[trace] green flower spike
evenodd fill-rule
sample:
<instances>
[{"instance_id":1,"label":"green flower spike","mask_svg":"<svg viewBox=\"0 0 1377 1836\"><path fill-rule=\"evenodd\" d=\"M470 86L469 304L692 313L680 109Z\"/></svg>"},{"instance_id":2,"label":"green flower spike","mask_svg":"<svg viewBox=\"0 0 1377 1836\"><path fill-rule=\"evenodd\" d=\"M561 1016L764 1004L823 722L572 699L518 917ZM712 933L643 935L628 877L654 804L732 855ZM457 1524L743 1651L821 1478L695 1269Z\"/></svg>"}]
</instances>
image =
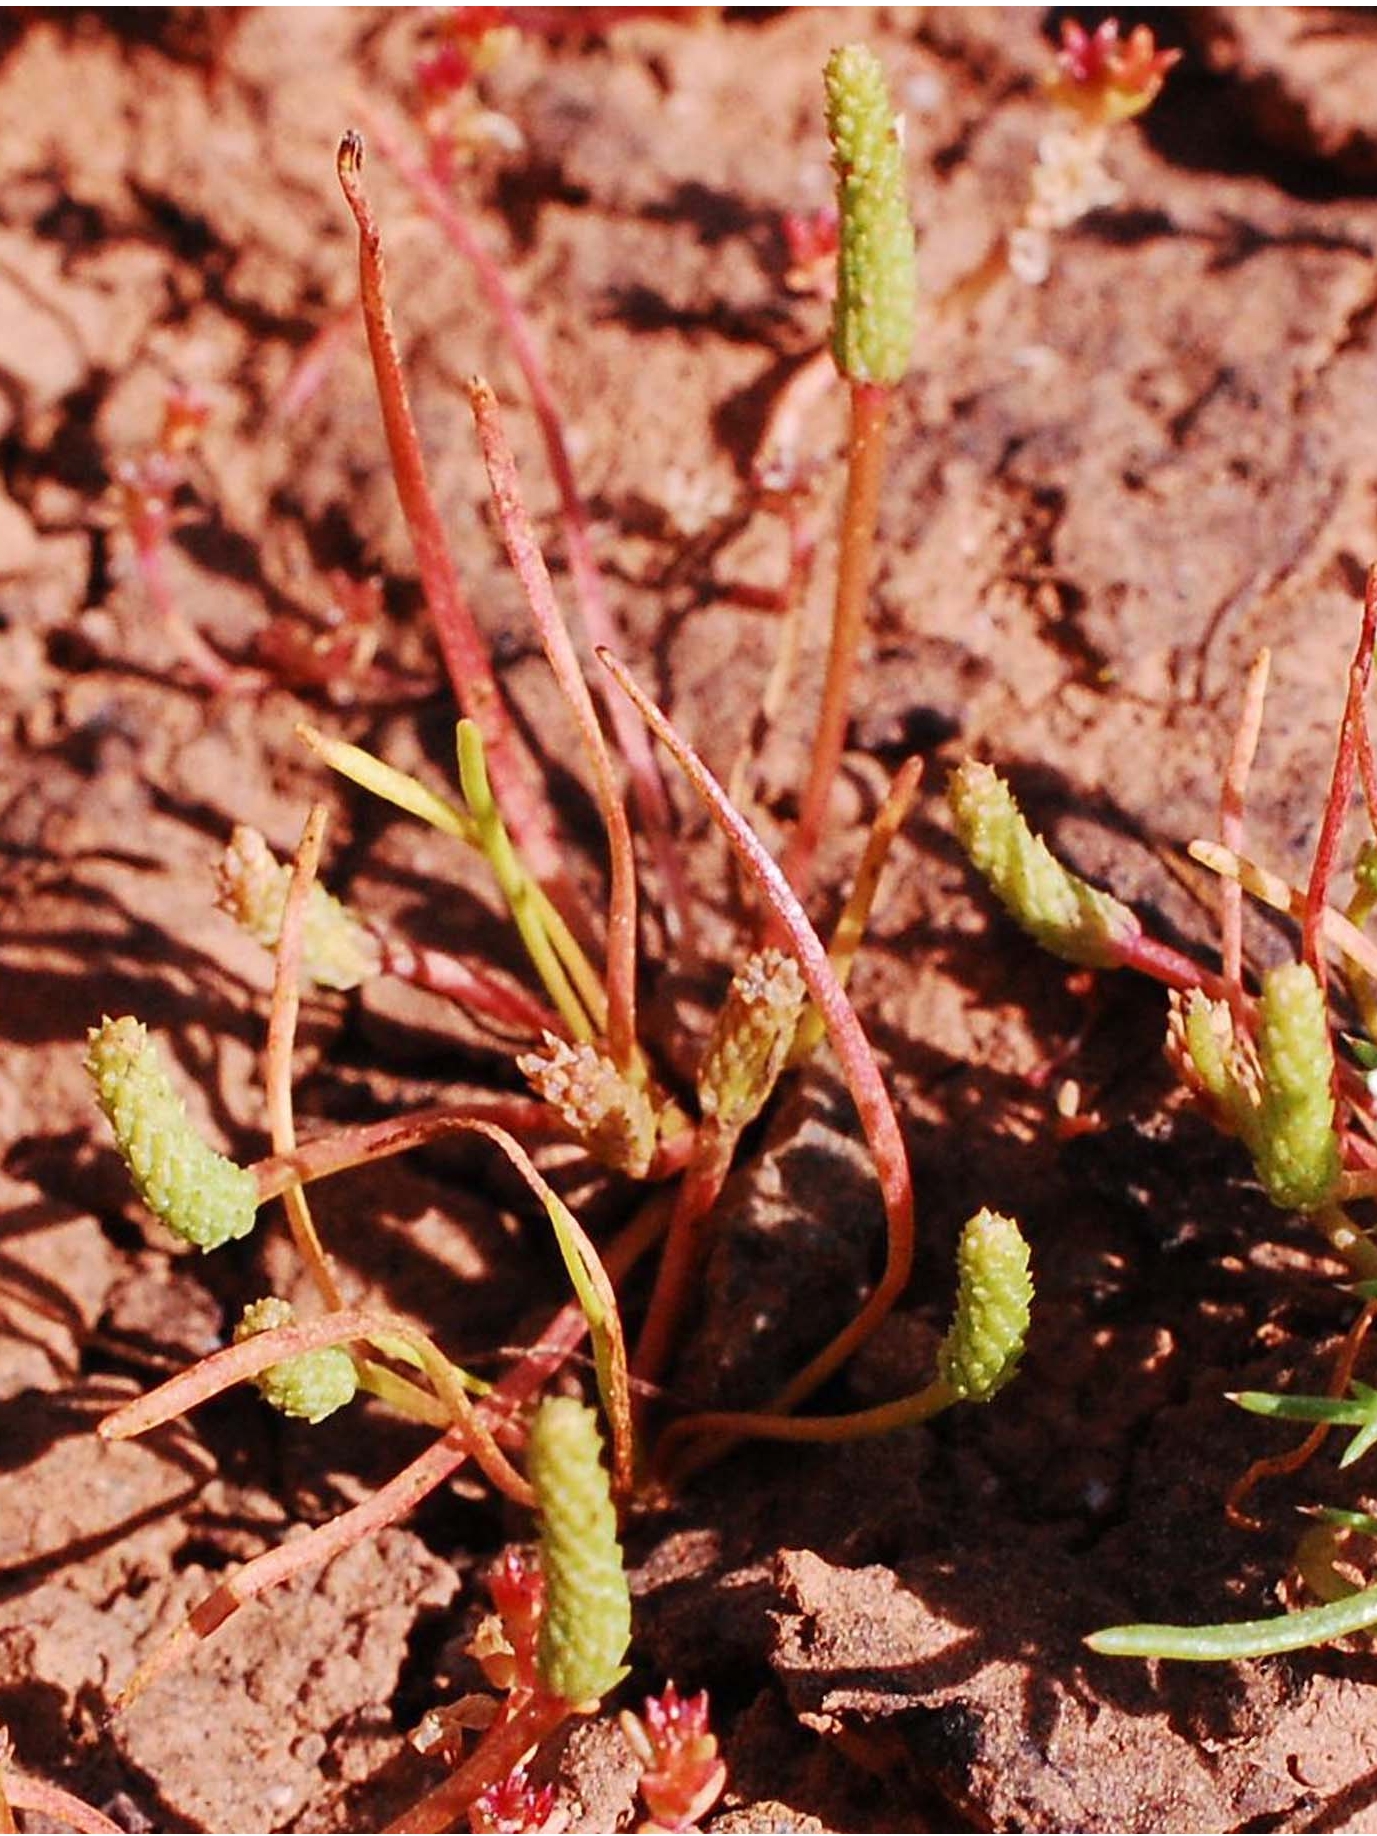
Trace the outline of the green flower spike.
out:
<instances>
[{"instance_id":1,"label":"green flower spike","mask_svg":"<svg viewBox=\"0 0 1377 1836\"><path fill-rule=\"evenodd\" d=\"M1138 920L1129 908L1065 868L1029 827L1007 785L989 765L967 760L954 772L947 791L960 845L1015 921L1050 952L1070 962L1097 968L1118 966L1123 946L1140 933Z\"/></svg>"},{"instance_id":2,"label":"green flower spike","mask_svg":"<svg viewBox=\"0 0 1377 1836\"><path fill-rule=\"evenodd\" d=\"M833 51L824 74L827 126L838 184L839 230L838 287L833 322L833 351L838 370L851 382L893 386L902 381L909 364L917 310L915 240L906 194L901 122L892 111L880 60L865 46L851 45Z\"/></svg>"},{"instance_id":3,"label":"green flower spike","mask_svg":"<svg viewBox=\"0 0 1377 1836\"><path fill-rule=\"evenodd\" d=\"M786 1064L808 993L794 958L772 947L750 955L733 977L697 1076L701 1114L736 1132L746 1127L761 1110Z\"/></svg>"},{"instance_id":4,"label":"green flower spike","mask_svg":"<svg viewBox=\"0 0 1377 1836\"><path fill-rule=\"evenodd\" d=\"M1252 1149L1258 1174L1272 1201L1281 1208L1310 1211L1328 1202L1341 1169L1340 1148L1334 1124L1333 1076L1334 1063L1324 996L1309 965L1294 962L1271 971L1264 978L1259 1011L1258 1050L1262 1075L1262 1089Z\"/></svg>"},{"instance_id":5,"label":"green flower spike","mask_svg":"<svg viewBox=\"0 0 1377 1836\"><path fill-rule=\"evenodd\" d=\"M352 1400L359 1385L353 1358L340 1346L329 1346L291 1356L261 1372L254 1381L263 1398L283 1415L317 1424ZM235 1343L293 1323L294 1310L288 1301L268 1296L246 1307L233 1335Z\"/></svg>"},{"instance_id":6,"label":"green flower spike","mask_svg":"<svg viewBox=\"0 0 1377 1836\"><path fill-rule=\"evenodd\" d=\"M1176 997L1168 1031L1168 1054L1179 1062L1184 1055L1187 1081L1197 1081L1217 1108L1217 1119L1233 1129L1248 1147L1259 1179L1274 1204L1287 1210L1314 1211L1329 1202L1341 1168L1340 1144L1334 1124L1333 1055L1323 994L1309 965L1294 962L1266 973L1259 1002L1257 1043L1236 1033L1228 1006L1194 991L1183 1001Z\"/></svg>"},{"instance_id":7,"label":"green flower spike","mask_svg":"<svg viewBox=\"0 0 1377 1836\"><path fill-rule=\"evenodd\" d=\"M142 1023L129 1015L115 1020L106 1018L88 1034L87 1069L95 1085L96 1094L141 1199L173 1233L206 1252L251 1232L259 1199L254 1176L211 1148L195 1131Z\"/></svg>"},{"instance_id":8,"label":"green flower spike","mask_svg":"<svg viewBox=\"0 0 1377 1836\"><path fill-rule=\"evenodd\" d=\"M1191 990L1186 996L1172 990L1168 1048L1184 1046L1184 1054L1205 1091L1241 1135L1247 1133L1250 1115L1256 1103L1256 1087L1259 1075L1254 1064L1250 1075L1238 1052L1230 1009L1226 1001L1213 1001L1199 990Z\"/></svg>"},{"instance_id":9,"label":"green flower spike","mask_svg":"<svg viewBox=\"0 0 1377 1836\"><path fill-rule=\"evenodd\" d=\"M958 1294L953 1322L938 1352L939 1377L964 1401L989 1402L1013 1378L1024 1349L1034 1288L1029 1271L1029 1248L1014 1221L984 1208L965 1225L958 1252Z\"/></svg>"},{"instance_id":10,"label":"green flower spike","mask_svg":"<svg viewBox=\"0 0 1377 1836\"><path fill-rule=\"evenodd\" d=\"M276 860L260 832L245 825L236 825L217 873L217 904L268 949L275 949L279 939L292 868ZM304 976L321 987L349 990L379 974L382 954L377 940L341 901L313 882L307 899L303 931L302 964Z\"/></svg>"},{"instance_id":11,"label":"green flower spike","mask_svg":"<svg viewBox=\"0 0 1377 1836\"><path fill-rule=\"evenodd\" d=\"M630 1602L595 1412L572 1398L553 1398L543 1403L533 1419L528 1446L528 1476L539 1500L541 1568L545 1579L545 1602L537 1653L537 1670L544 1689L571 1704L596 1703L627 1674L623 1660L630 1638Z\"/></svg>"}]
</instances>

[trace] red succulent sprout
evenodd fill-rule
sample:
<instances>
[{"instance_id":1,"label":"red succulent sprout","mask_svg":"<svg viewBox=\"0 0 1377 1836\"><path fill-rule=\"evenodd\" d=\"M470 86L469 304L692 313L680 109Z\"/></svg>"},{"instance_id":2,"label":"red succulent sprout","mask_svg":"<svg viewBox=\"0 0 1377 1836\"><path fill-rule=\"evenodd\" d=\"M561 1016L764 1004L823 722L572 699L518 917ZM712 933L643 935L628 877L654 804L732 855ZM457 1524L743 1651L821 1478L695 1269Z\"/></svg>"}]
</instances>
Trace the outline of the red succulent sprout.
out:
<instances>
[{"instance_id":1,"label":"red succulent sprout","mask_svg":"<svg viewBox=\"0 0 1377 1836\"><path fill-rule=\"evenodd\" d=\"M544 1607L544 1580L535 1553L509 1547L490 1577L489 1588L496 1613L481 1623L471 1648L490 1683L503 1691L536 1690L538 1683L536 1659L539 1630Z\"/></svg>"},{"instance_id":2,"label":"red succulent sprout","mask_svg":"<svg viewBox=\"0 0 1377 1836\"><path fill-rule=\"evenodd\" d=\"M638 1789L653 1821L648 1827L668 1831L689 1831L711 1808L725 1787L727 1772L709 1725L709 1704L706 1690L682 1699L671 1681L659 1698L646 1698L642 1717L625 1710L619 1720L624 1733L643 1769Z\"/></svg>"},{"instance_id":3,"label":"red succulent sprout","mask_svg":"<svg viewBox=\"0 0 1377 1836\"><path fill-rule=\"evenodd\" d=\"M330 599L322 615L312 622L295 612L278 616L256 637L255 654L282 684L323 691L334 703L347 704L368 679L382 635L384 606L382 580L377 575L355 580L341 570L332 570L326 582Z\"/></svg>"},{"instance_id":4,"label":"red succulent sprout","mask_svg":"<svg viewBox=\"0 0 1377 1836\"><path fill-rule=\"evenodd\" d=\"M1167 73L1182 57L1179 49L1158 50L1151 27L1139 24L1122 40L1118 19L1110 17L1089 33L1073 19L1061 22L1062 44L1050 85L1055 99L1103 126L1131 118L1149 107L1161 90Z\"/></svg>"},{"instance_id":5,"label":"red succulent sprout","mask_svg":"<svg viewBox=\"0 0 1377 1836\"><path fill-rule=\"evenodd\" d=\"M554 1828L555 1792L553 1785L534 1786L528 1780L524 1766L518 1764L506 1777L478 1794L469 1807L468 1820L472 1831L486 1833L519 1833L550 1831Z\"/></svg>"},{"instance_id":6,"label":"red succulent sprout","mask_svg":"<svg viewBox=\"0 0 1377 1836\"><path fill-rule=\"evenodd\" d=\"M155 444L136 457L124 459L115 467L115 494L118 519L140 539L161 540L173 525L173 499L187 475L187 463L210 419L211 405L203 394L190 386L173 385L165 401L159 434Z\"/></svg>"},{"instance_id":7,"label":"red succulent sprout","mask_svg":"<svg viewBox=\"0 0 1377 1836\"><path fill-rule=\"evenodd\" d=\"M508 9L496 5L450 8L438 15L438 40L418 58L414 71L417 93L416 116L427 143L432 169L442 182L449 183L481 147L496 145L511 151L519 149L522 138L512 121L483 107L477 92L478 79L498 62L516 37Z\"/></svg>"},{"instance_id":8,"label":"red succulent sprout","mask_svg":"<svg viewBox=\"0 0 1377 1836\"><path fill-rule=\"evenodd\" d=\"M122 531L132 549L133 565L153 612L196 681L215 693L255 689L263 683L259 672L230 665L201 635L177 606L163 560L167 539L184 517L175 500L187 481L194 455L211 416L211 403L194 387L174 385L166 396L158 439L145 450L116 462L102 519Z\"/></svg>"},{"instance_id":9,"label":"red succulent sprout","mask_svg":"<svg viewBox=\"0 0 1377 1836\"><path fill-rule=\"evenodd\" d=\"M839 213L834 204L827 204L813 211L786 211L780 220L786 255L785 284L789 291L800 294L830 292L834 286L840 222Z\"/></svg>"}]
</instances>

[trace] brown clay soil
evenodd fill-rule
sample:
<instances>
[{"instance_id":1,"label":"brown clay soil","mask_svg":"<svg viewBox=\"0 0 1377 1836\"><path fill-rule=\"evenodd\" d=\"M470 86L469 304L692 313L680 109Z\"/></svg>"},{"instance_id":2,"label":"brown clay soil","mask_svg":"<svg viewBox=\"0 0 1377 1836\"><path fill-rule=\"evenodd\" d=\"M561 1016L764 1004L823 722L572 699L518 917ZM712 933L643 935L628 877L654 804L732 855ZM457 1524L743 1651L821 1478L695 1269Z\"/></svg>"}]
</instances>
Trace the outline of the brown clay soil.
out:
<instances>
[{"instance_id":1,"label":"brown clay soil","mask_svg":"<svg viewBox=\"0 0 1377 1836\"><path fill-rule=\"evenodd\" d=\"M1365 566L1377 551L1374 28L1364 11L1207 9L1169 19L1188 55L1155 112L1111 146L1123 198L1062 237L1045 287L1005 281L926 342L899 405L865 678L816 910L833 913L887 774L912 749L929 761L854 987L902 1112L920 1199L919 1267L903 1306L825 1400L854 1408L920 1383L950 1304L955 1233L982 1202L1017 1213L1031 1238L1040 1296L1025 1372L995 1407L838 1451L744 1450L626 1528L637 1618L628 1701L666 1680L710 1691L731 1774L713 1829L1377 1830L1377 1664L1365 1646L1219 1669L1096 1660L1081 1636L1123 1618L1246 1618L1277 1610L1302 1501L1346 1498L1331 1458L1264 1492L1265 1532L1229 1529L1222 1497L1248 1461L1290 1442L1225 1402L1226 1389L1318 1385L1352 1310L1305 1225L1266 1206L1241 1155L1170 1099L1158 990L1107 977L1088 999L990 909L953 847L939 786L963 753L995 757L1067 853L1189 948L1212 948L1211 897L1178 869L1180 844L1209 831L1243 669L1263 642L1276 660L1250 815L1255 852L1295 875L1313 843ZM129 1829L377 1829L436 1775L405 1743L424 1711L475 1685L466 1651L486 1562L527 1524L463 1481L375 1540L248 1609L119 1718L106 1710L142 1655L236 1564L365 1497L425 1443L374 1404L307 1431L239 1393L140 1443L99 1444L100 1414L216 1346L248 1298L300 1286L278 1219L213 1258L177 1252L133 1201L81 1071L83 1031L104 1012L140 1014L170 1050L198 1121L242 1160L265 1151L260 1065L270 965L209 903L211 867L235 820L290 850L311 797L331 801L330 884L422 941L505 956L490 888L442 839L328 782L292 733L303 715L445 784L452 724L389 474L360 334L344 319L318 391L285 416L281 397L313 340L352 300L355 250L332 159L359 92L400 113L425 17L411 12L53 13L18 8L0 24L0 963L0 1385L0 1714L21 1765L77 1790ZM784 290L781 214L828 198L818 72L840 36L874 43L905 107L924 287L941 293L1016 219L1046 112L1047 21L1037 9L707 12L622 23L585 39L522 38L487 91L526 142L468 182L478 228L530 308L562 399L627 657L721 770L748 737L777 636L769 617L730 604L727 583L779 577L782 537L746 490L751 457L777 390L823 338L825 307ZM782 1102L730 1198L698 1336L673 1380L683 1395L755 1402L850 1310L878 1252L880 1209L849 1110L825 1068ZM499 387L558 578L565 578L553 497L519 376L472 281L374 159L405 358L446 518L515 703L550 774L578 876L595 890L603 861L595 817L492 525L459 385L476 368ZM332 1183L318 1208L351 1294L410 1311L465 1355L527 1340L561 1289L545 1234L485 1156L432 1151ZM167 560L177 603L225 655L252 662L267 631L309 636L327 615L329 570L384 581L376 664L326 693L275 679L260 694L212 697L190 677L147 607L103 506L117 464L149 445L171 383L203 388L214 410ZM440 1003L383 987L305 1004L296 1086L303 1128L520 1083L502 1044ZM833 542L823 537L800 684L761 757L757 801L772 841L791 811L816 700ZM630 1820L632 1767L611 1715L584 1722L550 1761L572 1829ZM675 788L711 954L730 961L739 907L721 850ZM1066 1062L1100 1126L1059 1140L1046 1067L1083 1032ZM686 989L651 915L644 988L654 1024ZM598 1230L632 1195L571 1182ZM1261 921L1248 939L1257 961L1288 947ZM841 424L824 413L806 437L826 456Z\"/></svg>"}]
</instances>

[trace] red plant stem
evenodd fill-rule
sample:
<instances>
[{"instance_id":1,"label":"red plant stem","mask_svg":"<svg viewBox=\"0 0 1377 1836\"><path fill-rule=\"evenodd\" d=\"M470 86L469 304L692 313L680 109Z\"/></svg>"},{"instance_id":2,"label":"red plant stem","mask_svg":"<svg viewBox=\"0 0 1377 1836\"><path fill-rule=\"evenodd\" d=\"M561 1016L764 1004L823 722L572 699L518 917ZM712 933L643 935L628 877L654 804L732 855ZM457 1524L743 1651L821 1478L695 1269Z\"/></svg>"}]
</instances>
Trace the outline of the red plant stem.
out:
<instances>
[{"instance_id":1,"label":"red plant stem","mask_svg":"<svg viewBox=\"0 0 1377 1836\"><path fill-rule=\"evenodd\" d=\"M265 1084L272 1142L275 1154L288 1154L296 1147L292 1095L292 1058L300 1000L301 963L307 900L316 879L328 815L327 807L317 802L310 809L296 853L286 895L276 952L274 979L265 1056ZM293 1240L325 1306L334 1311L343 1307L343 1299L328 1256L321 1243L299 1182L284 1187L282 1196Z\"/></svg>"},{"instance_id":2,"label":"red plant stem","mask_svg":"<svg viewBox=\"0 0 1377 1836\"><path fill-rule=\"evenodd\" d=\"M340 183L358 228L361 303L390 457L400 503L409 528L422 585L456 698L482 735L497 798L520 848L540 882L567 892L568 882L531 761L521 746L492 669L488 649L462 590L428 479L421 444L406 389L386 289L380 232L361 182L363 142L352 130L341 139L337 162Z\"/></svg>"},{"instance_id":3,"label":"red plant stem","mask_svg":"<svg viewBox=\"0 0 1377 1836\"><path fill-rule=\"evenodd\" d=\"M1374 642L1377 638L1377 565L1368 573L1360 638L1349 673L1349 685L1331 782L1307 890L1302 932L1302 955L1315 974L1323 991L1326 984L1327 969L1322 944L1322 931L1329 881L1333 872L1352 793L1362 734L1367 731L1364 702L1372 671Z\"/></svg>"},{"instance_id":4,"label":"red plant stem","mask_svg":"<svg viewBox=\"0 0 1377 1836\"><path fill-rule=\"evenodd\" d=\"M600 812L607 831L610 859L610 882L606 980L608 1047L614 1063L623 1074L631 1069L636 1049L636 867L630 832L613 766L594 705L558 603L522 495L515 462L504 431L496 398L487 382L475 376L466 385L493 498L511 566L519 578L555 679L573 715L594 774Z\"/></svg>"},{"instance_id":5,"label":"red plant stem","mask_svg":"<svg viewBox=\"0 0 1377 1836\"><path fill-rule=\"evenodd\" d=\"M865 624L884 459L886 427L891 390L878 384L852 382L848 469L830 650L810 773L802 798L799 818L783 857L784 876L802 898L806 895L844 745L855 668Z\"/></svg>"},{"instance_id":6,"label":"red plant stem","mask_svg":"<svg viewBox=\"0 0 1377 1836\"><path fill-rule=\"evenodd\" d=\"M1288 1476L1302 1469L1324 1444L1333 1424L1321 1421L1316 1424L1295 1448L1286 1453L1265 1457L1251 1463L1231 1489L1225 1504L1225 1518L1234 1528L1260 1533L1265 1527L1263 1522L1245 1511L1245 1501L1260 1482L1266 1478ZM1364 1307L1343 1340L1325 1392L1329 1398L1341 1398L1347 1390L1361 1350L1377 1312L1377 1307L1370 1301Z\"/></svg>"},{"instance_id":7,"label":"red plant stem","mask_svg":"<svg viewBox=\"0 0 1377 1836\"><path fill-rule=\"evenodd\" d=\"M286 1152L258 1161L253 1167L261 1204L297 1183L306 1183L419 1147L439 1138L472 1129L475 1122L491 1122L526 1135L549 1135L564 1139L568 1133L548 1105L532 1097L495 1097L462 1106L446 1105L372 1123L338 1129Z\"/></svg>"},{"instance_id":8,"label":"red plant stem","mask_svg":"<svg viewBox=\"0 0 1377 1836\"><path fill-rule=\"evenodd\" d=\"M155 615L198 680L215 694L230 693L260 687L268 680L259 672L228 664L176 606L164 569L162 517L137 521L130 532L139 575Z\"/></svg>"},{"instance_id":9,"label":"red plant stem","mask_svg":"<svg viewBox=\"0 0 1377 1836\"><path fill-rule=\"evenodd\" d=\"M375 110L363 104L361 111L379 148L457 252L471 266L506 337L529 390L560 501L562 524L576 599L587 638L594 647L615 645L617 638L593 552L588 515L575 479L559 409L531 325L498 265L480 241L439 176L410 155L389 123ZM637 809L659 873L668 922L687 956L692 956L693 929L688 886L674 842L672 812L645 727L631 708L611 697L606 704L617 744L628 770Z\"/></svg>"},{"instance_id":10,"label":"red plant stem","mask_svg":"<svg viewBox=\"0 0 1377 1836\"><path fill-rule=\"evenodd\" d=\"M577 1710L577 1705L537 1692L511 1717L497 1720L487 1730L471 1755L443 1782L386 1827L389 1836L414 1836L418 1833L446 1831L462 1816L483 1790L507 1777L527 1752L540 1744Z\"/></svg>"},{"instance_id":11,"label":"red plant stem","mask_svg":"<svg viewBox=\"0 0 1377 1836\"><path fill-rule=\"evenodd\" d=\"M643 1384L654 1384L660 1381L675 1344L696 1271L700 1268L706 1247L702 1227L720 1193L729 1170L739 1133L703 1122L696 1131L693 1152L678 1190L663 1251L656 1271L655 1282L632 1363L632 1375Z\"/></svg>"},{"instance_id":12,"label":"red plant stem","mask_svg":"<svg viewBox=\"0 0 1377 1836\"><path fill-rule=\"evenodd\" d=\"M779 619L774 660L760 695L760 703L728 778L728 793L744 814L747 808L747 787L769 735L783 707L794 677L803 627L803 612L817 547L811 503L800 488L787 492L781 512L788 540L788 560L783 584L776 588L736 586L725 589L722 596L749 608L773 613Z\"/></svg>"},{"instance_id":13,"label":"red plant stem","mask_svg":"<svg viewBox=\"0 0 1377 1836\"><path fill-rule=\"evenodd\" d=\"M1228 999L1228 988L1224 979L1166 943L1142 931L1129 939L1116 939L1114 944L1115 966L1134 970L1168 987L1185 991L1199 989L1214 1000Z\"/></svg>"},{"instance_id":14,"label":"red plant stem","mask_svg":"<svg viewBox=\"0 0 1377 1836\"><path fill-rule=\"evenodd\" d=\"M85 1802L55 1785L6 1765L3 1772L3 1794L12 1808L35 1813L59 1829L80 1832L82 1836L122 1836L122 1827Z\"/></svg>"},{"instance_id":15,"label":"red plant stem","mask_svg":"<svg viewBox=\"0 0 1377 1836\"><path fill-rule=\"evenodd\" d=\"M1270 650L1264 647L1257 655L1247 677L1239 719L1221 791L1220 832L1222 844L1238 856L1243 854L1246 789L1260 736L1270 664ZM1221 948L1224 979L1230 991L1230 1005L1238 1019L1242 1003L1242 934L1243 888L1240 882L1227 876L1221 881L1220 898Z\"/></svg>"},{"instance_id":16,"label":"red plant stem","mask_svg":"<svg viewBox=\"0 0 1377 1836\"><path fill-rule=\"evenodd\" d=\"M409 941L375 926L370 926L380 945L382 970L414 986L446 997L470 1012L538 1036L546 1032L562 1038L565 1027L553 1009L519 986L500 979L482 966Z\"/></svg>"},{"instance_id":17,"label":"red plant stem","mask_svg":"<svg viewBox=\"0 0 1377 1836\"><path fill-rule=\"evenodd\" d=\"M320 1565L401 1518L463 1465L470 1449L458 1431L451 1429L368 1499L332 1520L257 1556L201 1600L179 1627L138 1669L116 1699L116 1708L123 1708L249 1602L297 1574ZM578 1302L570 1301L559 1310L541 1336L476 1409L480 1420L499 1434L512 1411L536 1392L577 1348L588 1326ZM625 1228L609 1248L603 1264L619 1280L660 1234L663 1214L653 1203Z\"/></svg>"},{"instance_id":18,"label":"red plant stem","mask_svg":"<svg viewBox=\"0 0 1377 1836\"><path fill-rule=\"evenodd\" d=\"M773 1413L788 1410L823 1383L880 1324L908 1283L915 1239L912 1181L899 1124L872 1049L823 946L784 875L695 752L613 656L600 651L601 660L678 763L789 942L814 1003L821 1012L875 1162L887 1218L887 1255L882 1277L859 1313L769 1403Z\"/></svg>"},{"instance_id":19,"label":"red plant stem","mask_svg":"<svg viewBox=\"0 0 1377 1836\"><path fill-rule=\"evenodd\" d=\"M301 414L325 383L335 363L341 347L356 324L354 309L351 304L333 310L325 319L295 362L271 411L271 419L277 426L285 426Z\"/></svg>"},{"instance_id":20,"label":"red plant stem","mask_svg":"<svg viewBox=\"0 0 1377 1836\"><path fill-rule=\"evenodd\" d=\"M240 1382L248 1381L286 1358L355 1341L376 1344L390 1336L418 1345L428 1371L438 1369L445 1393L444 1400L456 1418L452 1428L464 1436L470 1453L494 1487L528 1507L535 1505L535 1493L508 1462L454 1373L408 1320L363 1309L341 1309L311 1322L294 1323L252 1336L211 1355L99 1422L97 1433L107 1441L124 1441L160 1426Z\"/></svg>"}]
</instances>

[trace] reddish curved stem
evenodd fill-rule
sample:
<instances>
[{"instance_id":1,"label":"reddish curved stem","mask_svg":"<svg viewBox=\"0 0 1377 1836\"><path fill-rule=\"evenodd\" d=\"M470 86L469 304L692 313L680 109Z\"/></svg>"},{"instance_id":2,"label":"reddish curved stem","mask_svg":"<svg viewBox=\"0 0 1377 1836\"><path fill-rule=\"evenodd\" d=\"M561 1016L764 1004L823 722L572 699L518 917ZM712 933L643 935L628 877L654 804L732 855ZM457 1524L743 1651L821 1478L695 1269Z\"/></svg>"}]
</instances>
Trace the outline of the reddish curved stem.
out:
<instances>
[{"instance_id":1,"label":"reddish curved stem","mask_svg":"<svg viewBox=\"0 0 1377 1836\"><path fill-rule=\"evenodd\" d=\"M771 1412L788 1411L829 1377L880 1324L908 1283L914 1249L914 1211L912 1181L899 1124L872 1049L823 946L781 870L695 752L616 659L601 651L599 657L683 770L745 872L761 894L794 953L811 996L822 1016L865 1132L881 1186L888 1227L886 1264L880 1282L855 1318L771 1400Z\"/></svg>"},{"instance_id":2,"label":"reddish curved stem","mask_svg":"<svg viewBox=\"0 0 1377 1836\"><path fill-rule=\"evenodd\" d=\"M485 380L474 376L467 387L494 502L511 566L520 580L558 686L573 715L594 774L599 808L607 831L610 859L610 886L607 955L607 1032L610 1055L620 1072L630 1071L636 1048L636 882L634 850L616 776L594 705L566 626L522 496L515 461L505 435L495 394Z\"/></svg>"},{"instance_id":3,"label":"reddish curved stem","mask_svg":"<svg viewBox=\"0 0 1377 1836\"><path fill-rule=\"evenodd\" d=\"M362 185L363 142L351 131L341 141L337 163L340 183L358 229L361 303L390 457L400 503L409 528L422 585L456 698L481 732L496 793L506 819L534 873L544 883L567 890L567 879L532 763L520 743L491 666L488 650L462 589L429 482L420 441L405 384L386 289L380 231Z\"/></svg>"},{"instance_id":4,"label":"reddish curved stem","mask_svg":"<svg viewBox=\"0 0 1377 1836\"><path fill-rule=\"evenodd\" d=\"M122 1827L82 1800L50 1783L7 1766L3 1770L3 1796L12 1808L32 1812L43 1817L60 1829L80 1832L82 1836L122 1836Z\"/></svg>"},{"instance_id":5,"label":"reddish curved stem","mask_svg":"<svg viewBox=\"0 0 1377 1836\"><path fill-rule=\"evenodd\" d=\"M1372 672L1374 643L1377 639L1377 565L1368 574L1361 630L1349 675L1349 684L1334 767L1320 835L1307 888L1302 938L1303 957L1315 974L1323 990L1326 980L1326 965L1321 941L1329 881L1333 873L1360 757L1365 756L1367 729L1364 703Z\"/></svg>"},{"instance_id":6,"label":"reddish curved stem","mask_svg":"<svg viewBox=\"0 0 1377 1836\"><path fill-rule=\"evenodd\" d=\"M877 384L852 383L847 483L831 641L821 709L809 777L803 793L799 818L784 854L784 876L801 897L806 894L844 746L856 662L864 631L883 466L890 390Z\"/></svg>"},{"instance_id":7,"label":"reddish curved stem","mask_svg":"<svg viewBox=\"0 0 1377 1836\"><path fill-rule=\"evenodd\" d=\"M528 388L560 500L562 524L577 604L587 637L594 646L615 645L617 638L593 550L587 513L574 473L559 409L531 325L496 261L483 245L440 178L409 154L398 135L381 113L363 104L360 111L380 150L459 255L470 264L507 339ZM693 928L688 885L674 841L672 812L644 725L629 706L609 697L606 704L619 750L626 763L638 814L658 871L668 919L686 957L693 955Z\"/></svg>"}]
</instances>

